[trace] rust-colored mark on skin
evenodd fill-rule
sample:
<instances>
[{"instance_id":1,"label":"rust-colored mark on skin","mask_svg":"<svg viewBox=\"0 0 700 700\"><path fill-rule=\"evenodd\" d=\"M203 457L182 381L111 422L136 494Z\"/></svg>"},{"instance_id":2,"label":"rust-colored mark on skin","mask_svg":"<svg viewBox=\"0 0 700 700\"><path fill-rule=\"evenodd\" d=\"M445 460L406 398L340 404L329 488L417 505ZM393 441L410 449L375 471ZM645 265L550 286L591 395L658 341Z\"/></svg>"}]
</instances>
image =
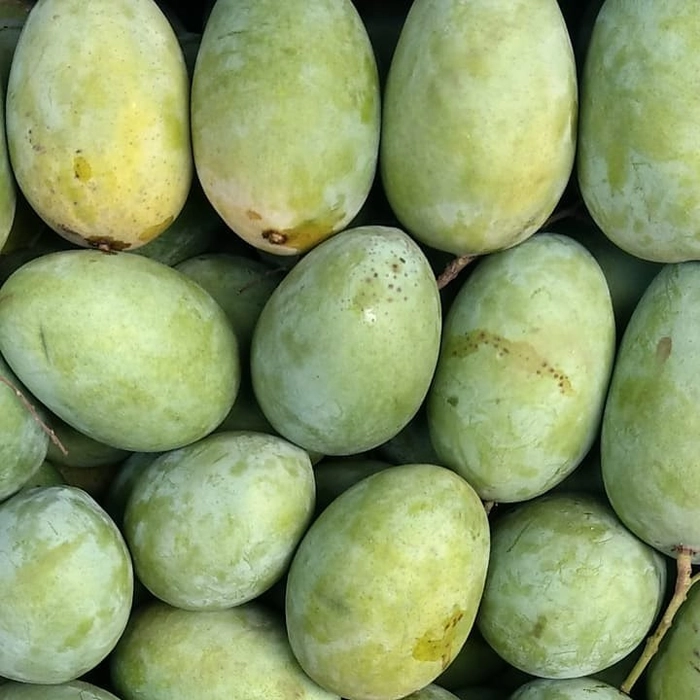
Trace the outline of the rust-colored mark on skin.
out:
<instances>
[{"instance_id":1,"label":"rust-colored mark on skin","mask_svg":"<svg viewBox=\"0 0 700 700\"><path fill-rule=\"evenodd\" d=\"M132 246L128 243L114 239L110 237L90 237L85 240L89 246L106 253L111 254L128 249Z\"/></svg>"},{"instance_id":2,"label":"rust-colored mark on skin","mask_svg":"<svg viewBox=\"0 0 700 700\"><path fill-rule=\"evenodd\" d=\"M262 219L262 216L257 212L251 209L246 210L246 215L249 219L254 221L258 221Z\"/></svg>"},{"instance_id":3,"label":"rust-colored mark on skin","mask_svg":"<svg viewBox=\"0 0 700 700\"><path fill-rule=\"evenodd\" d=\"M660 338L657 344L656 349L656 357L659 363L663 363L667 360L671 353L672 349L672 337L665 336Z\"/></svg>"},{"instance_id":4,"label":"rust-colored mark on skin","mask_svg":"<svg viewBox=\"0 0 700 700\"><path fill-rule=\"evenodd\" d=\"M457 608L440 626L428 631L415 642L412 652L413 658L419 661L440 661L443 670L453 661L453 653L458 625L464 616L464 612Z\"/></svg>"},{"instance_id":5,"label":"rust-colored mark on skin","mask_svg":"<svg viewBox=\"0 0 700 700\"><path fill-rule=\"evenodd\" d=\"M556 382L561 394L570 395L574 392L571 382L567 375L552 365L546 358L542 357L530 343L524 342L512 341L500 335L484 330L477 330L470 332L463 336L453 338L448 344L447 353L459 357L465 357L484 347L493 349L499 357L507 357L512 358L513 363L538 376L550 377Z\"/></svg>"},{"instance_id":6,"label":"rust-colored mark on skin","mask_svg":"<svg viewBox=\"0 0 700 700\"><path fill-rule=\"evenodd\" d=\"M91 179L92 173L91 167L88 161L84 156L80 155L81 151L77 151L73 161L74 177L82 182L86 182Z\"/></svg>"},{"instance_id":7,"label":"rust-colored mark on skin","mask_svg":"<svg viewBox=\"0 0 700 700\"><path fill-rule=\"evenodd\" d=\"M273 230L267 230L262 232L262 237L269 242L274 245L283 245L288 241L288 237L285 233Z\"/></svg>"}]
</instances>

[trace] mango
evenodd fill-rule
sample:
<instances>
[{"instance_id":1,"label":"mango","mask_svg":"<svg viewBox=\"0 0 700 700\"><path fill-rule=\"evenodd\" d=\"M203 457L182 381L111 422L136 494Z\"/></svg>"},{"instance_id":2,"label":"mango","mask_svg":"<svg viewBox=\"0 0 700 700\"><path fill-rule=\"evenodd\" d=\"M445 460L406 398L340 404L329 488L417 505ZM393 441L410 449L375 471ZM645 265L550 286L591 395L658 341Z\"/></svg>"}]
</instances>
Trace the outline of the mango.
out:
<instances>
[{"instance_id":1,"label":"mango","mask_svg":"<svg viewBox=\"0 0 700 700\"><path fill-rule=\"evenodd\" d=\"M93 684L84 681L77 680L49 686L41 684L10 682L0 687L0 700L120 700L115 695Z\"/></svg>"},{"instance_id":2,"label":"mango","mask_svg":"<svg viewBox=\"0 0 700 700\"><path fill-rule=\"evenodd\" d=\"M579 140L577 166L578 184L588 211L601 229L613 242L628 253L647 260L665 263L696 259L700 256L700 230L696 224L700 215L700 139L696 128L700 115L700 105L696 97L696 84L700 63L697 38L700 33L700 6L696 3L638 3L621 0L607 0L602 6L594 24L582 74Z\"/></svg>"},{"instance_id":3,"label":"mango","mask_svg":"<svg viewBox=\"0 0 700 700\"><path fill-rule=\"evenodd\" d=\"M380 99L377 68L369 38L352 0L217 0L206 23L194 69L191 100L192 144L197 175L212 204L233 231L255 247L279 255L293 255L307 250L347 226L366 200L376 171L380 124Z\"/></svg>"},{"instance_id":4,"label":"mango","mask_svg":"<svg viewBox=\"0 0 700 700\"><path fill-rule=\"evenodd\" d=\"M666 587L665 559L651 547L642 542L622 524L605 499L581 494L550 494L522 503L493 521L489 569L477 621L478 629L489 644L508 663L532 675L555 679L572 678L593 674L615 663L627 655L645 639L661 607Z\"/></svg>"},{"instance_id":5,"label":"mango","mask_svg":"<svg viewBox=\"0 0 700 700\"><path fill-rule=\"evenodd\" d=\"M575 63L569 35L556 0L481 0L466 2L458 0L415 0L410 8L393 55L384 96L380 156L381 178L389 202L401 225L427 246L459 255L488 253L515 245L539 229L556 206L573 171L578 101Z\"/></svg>"},{"instance_id":6,"label":"mango","mask_svg":"<svg viewBox=\"0 0 700 700\"><path fill-rule=\"evenodd\" d=\"M272 292L257 321L251 344L251 374L254 393L263 412L277 433L306 449L329 455L355 454L376 447L397 434L417 412L427 393L437 360L441 327L441 306L435 277L420 247L404 232L393 227L371 226L346 230L323 242L302 258Z\"/></svg>"},{"instance_id":7,"label":"mango","mask_svg":"<svg viewBox=\"0 0 700 700\"><path fill-rule=\"evenodd\" d=\"M163 451L179 447L206 436L224 419L234 402L241 374L236 338L222 309L205 290L178 271L154 260L130 253L110 254L95 250L75 249L41 256L20 267L0 288L0 348L9 366L36 398L68 424L94 440L125 451Z\"/></svg>"},{"instance_id":8,"label":"mango","mask_svg":"<svg viewBox=\"0 0 700 700\"><path fill-rule=\"evenodd\" d=\"M628 528L643 540L670 556L675 556L680 545L695 551L694 562L700 563L700 472L697 466L697 455L700 448L700 418L695 408L700 400L700 381L696 369L700 359L699 332L700 324L700 263L691 261L665 265L647 288L629 322L619 348L602 422L601 437L601 467L606 493L615 511Z\"/></svg>"},{"instance_id":9,"label":"mango","mask_svg":"<svg viewBox=\"0 0 700 700\"><path fill-rule=\"evenodd\" d=\"M307 674L323 687L350 700L395 700L416 691L434 681L457 655L472 628L483 589L489 557L489 528L485 510L473 488L454 472L436 465L414 464L391 467L361 480L337 497L313 523L299 544L288 574L285 605L287 629L292 650Z\"/></svg>"},{"instance_id":10,"label":"mango","mask_svg":"<svg viewBox=\"0 0 700 700\"><path fill-rule=\"evenodd\" d=\"M494 253L481 261L461 287L446 316L439 361L427 400L428 423L432 444L442 464L454 469L467 479L485 501L518 502L540 495L559 483L579 465L598 433L615 352L615 319L609 291L603 272L591 254L574 240L558 234L541 233L508 250Z\"/></svg>"},{"instance_id":11,"label":"mango","mask_svg":"<svg viewBox=\"0 0 700 700\"><path fill-rule=\"evenodd\" d=\"M182 51L171 25L153 0L39 0L28 15L17 44L9 74L6 105L7 138L10 160L18 184L29 203L54 231L76 244L112 250L134 249L154 238L173 222L184 205L193 175L189 121L189 81Z\"/></svg>"},{"instance_id":12,"label":"mango","mask_svg":"<svg viewBox=\"0 0 700 700\"><path fill-rule=\"evenodd\" d=\"M0 675L13 680L42 684L61 683L75 679L98 665L112 650L125 628L131 609L133 589L133 574L130 556L120 532L101 507L85 491L69 486L51 486L22 490L0 505L0 556L3 562L0 575Z\"/></svg>"},{"instance_id":13,"label":"mango","mask_svg":"<svg viewBox=\"0 0 700 700\"><path fill-rule=\"evenodd\" d=\"M209 700L231 700L236 697L252 700L339 700L339 696L321 688L305 675L292 655L286 635L283 621L279 616L255 602L219 611L188 611L175 608L158 601L144 605L133 614L125 632L110 658L110 673L115 690L126 700L145 698L152 700L189 700L205 697Z\"/></svg>"},{"instance_id":14,"label":"mango","mask_svg":"<svg viewBox=\"0 0 700 700\"><path fill-rule=\"evenodd\" d=\"M603 682L590 678L584 678L558 680L554 679L537 679L529 682L517 690L510 696L509 700L624 700L629 697L615 687Z\"/></svg>"}]
</instances>

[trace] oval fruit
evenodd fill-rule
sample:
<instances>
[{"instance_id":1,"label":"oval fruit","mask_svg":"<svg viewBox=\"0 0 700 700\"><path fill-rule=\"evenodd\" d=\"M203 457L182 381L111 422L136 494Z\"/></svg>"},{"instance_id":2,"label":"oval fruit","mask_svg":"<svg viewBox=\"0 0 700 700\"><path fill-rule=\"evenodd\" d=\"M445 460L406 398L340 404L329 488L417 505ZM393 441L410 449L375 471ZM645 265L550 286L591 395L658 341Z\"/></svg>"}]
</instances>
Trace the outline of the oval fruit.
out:
<instances>
[{"instance_id":1,"label":"oval fruit","mask_svg":"<svg viewBox=\"0 0 700 700\"><path fill-rule=\"evenodd\" d=\"M485 2L415 0L411 5L391 62L384 98L380 165L382 181L389 202L401 224L419 240L434 248L461 255L486 253L512 246L538 230L557 204L572 172L576 140L577 96L576 68L568 32L556 0L492 0Z\"/></svg>"},{"instance_id":2,"label":"oval fruit","mask_svg":"<svg viewBox=\"0 0 700 700\"><path fill-rule=\"evenodd\" d=\"M115 695L90 683L78 680L52 685L11 682L0 685L0 700L120 700Z\"/></svg>"},{"instance_id":3,"label":"oval fruit","mask_svg":"<svg viewBox=\"0 0 700 700\"><path fill-rule=\"evenodd\" d=\"M68 486L36 487L21 491L0 505L0 588L4 594L0 597L0 675L13 680L42 684L61 683L72 680L92 669L110 653L124 630L131 610L133 590L133 574L130 556L119 530L100 506L84 491Z\"/></svg>"},{"instance_id":4,"label":"oval fruit","mask_svg":"<svg viewBox=\"0 0 700 700\"><path fill-rule=\"evenodd\" d=\"M477 621L478 628L489 645L507 662L526 673L547 678L573 678L595 673L612 665L634 650L645 638L658 614L665 594L666 566L662 556L627 530L604 500L581 494L553 494L520 504L493 522L489 570Z\"/></svg>"},{"instance_id":5,"label":"oval fruit","mask_svg":"<svg viewBox=\"0 0 700 700\"><path fill-rule=\"evenodd\" d=\"M417 412L428 390L437 359L441 325L441 307L436 281L429 263L419 246L404 232L393 227L369 226L346 230L323 242L299 261L273 291L261 313L253 335L251 350L251 373L254 392L265 416L279 434L308 450L327 455L354 454L376 447L397 434Z\"/></svg>"},{"instance_id":6,"label":"oval fruit","mask_svg":"<svg viewBox=\"0 0 700 700\"><path fill-rule=\"evenodd\" d=\"M6 108L7 141L13 172L28 202L53 230L77 245L120 250L140 247L166 229L179 213L187 197L193 175L189 123L189 81L181 48L170 24L153 0L39 0L28 15L16 47L8 80Z\"/></svg>"},{"instance_id":7,"label":"oval fruit","mask_svg":"<svg viewBox=\"0 0 700 700\"><path fill-rule=\"evenodd\" d=\"M537 679L529 682L519 688L510 696L508 700L626 700L629 696L609 684L589 678L555 680L549 679Z\"/></svg>"},{"instance_id":8,"label":"oval fruit","mask_svg":"<svg viewBox=\"0 0 700 700\"><path fill-rule=\"evenodd\" d=\"M571 473L587 453L597 436L615 352L615 320L609 290L602 270L588 251L569 237L542 232L515 247L491 255L480 262L459 291L446 317L439 360L427 401L428 421L432 443L441 463L460 472L486 501L519 502L544 493Z\"/></svg>"},{"instance_id":9,"label":"oval fruit","mask_svg":"<svg viewBox=\"0 0 700 700\"><path fill-rule=\"evenodd\" d=\"M376 170L380 121L380 100L377 70L369 37L351 0L217 0L207 20L196 61L192 85L192 135L195 166L204 191L221 216L238 235L256 247L282 256L303 252L349 224L367 198Z\"/></svg>"},{"instance_id":10,"label":"oval fruit","mask_svg":"<svg viewBox=\"0 0 700 700\"><path fill-rule=\"evenodd\" d=\"M305 672L323 687L348 699L394 700L419 690L436 679L455 657L470 633L483 589L489 555L489 526L483 505L469 484L451 471L435 465L416 464L391 467L360 481L337 497L312 524L297 549L288 574L286 594L286 622L291 647Z\"/></svg>"},{"instance_id":11,"label":"oval fruit","mask_svg":"<svg viewBox=\"0 0 700 700\"><path fill-rule=\"evenodd\" d=\"M696 407L700 401L700 379L697 368L700 358L700 263L694 261L666 265L651 282L632 315L619 348L603 417L601 437L601 468L606 492L614 510L627 527L643 540L670 556L675 556L680 545L694 551L693 562L700 563L700 471L697 465L697 455L700 448L700 419Z\"/></svg>"},{"instance_id":12,"label":"oval fruit","mask_svg":"<svg viewBox=\"0 0 700 700\"><path fill-rule=\"evenodd\" d=\"M241 377L236 338L222 309L200 286L174 269L145 257L128 253L109 254L85 249L58 252L36 258L15 271L0 289L0 350L12 369L37 399L72 427L104 444L130 451L163 451L180 447L208 434L223 420L233 404Z\"/></svg>"}]
</instances>

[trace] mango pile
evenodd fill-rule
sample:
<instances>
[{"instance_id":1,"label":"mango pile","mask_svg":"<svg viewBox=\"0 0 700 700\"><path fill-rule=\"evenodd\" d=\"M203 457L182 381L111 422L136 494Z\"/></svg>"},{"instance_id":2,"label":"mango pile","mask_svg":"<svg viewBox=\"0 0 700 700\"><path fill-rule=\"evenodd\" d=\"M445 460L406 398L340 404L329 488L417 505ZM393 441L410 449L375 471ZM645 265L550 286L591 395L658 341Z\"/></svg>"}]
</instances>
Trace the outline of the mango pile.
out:
<instances>
[{"instance_id":1,"label":"mango pile","mask_svg":"<svg viewBox=\"0 0 700 700\"><path fill-rule=\"evenodd\" d=\"M681 700L698 697L700 644L700 413L700 163L698 155L700 4L611 0L223 0L178 5L152 0L0 0L0 665L0 700Z\"/></svg>"}]
</instances>

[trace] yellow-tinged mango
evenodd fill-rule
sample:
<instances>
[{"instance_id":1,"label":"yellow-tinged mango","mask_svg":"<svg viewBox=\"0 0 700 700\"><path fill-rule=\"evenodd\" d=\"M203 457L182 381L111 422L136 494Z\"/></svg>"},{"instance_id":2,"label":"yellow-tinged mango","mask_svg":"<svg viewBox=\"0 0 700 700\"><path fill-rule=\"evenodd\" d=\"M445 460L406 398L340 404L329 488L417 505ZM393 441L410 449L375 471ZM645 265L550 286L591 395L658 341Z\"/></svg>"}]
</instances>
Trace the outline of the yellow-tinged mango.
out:
<instances>
[{"instance_id":1,"label":"yellow-tinged mango","mask_svg":"<svg viewBox=\"0 0 700 700\"><path fill-rule=\"evenodd\" d=\"M376 169L380 122L380 100L376 62L366 29L350 0L218 0L212 9L203 34L193 76L191 107L193 153L198 176L208 197L223 219L239 236L256 247L282 256L303 252L348 225L366 200Z\"/></svg>"},{"instance_id":2,"label":"yellow-tinged mango","mask_svg":"<svg viewBox=\"0 0 700 700\"><path fill-rule=\"evenodd\" d=\"M153 0L39 0L28 16L16 48L9 75L6 110L8 150L17 181L30 204L51 228L75 244L118 250L137 248L157 236L178 216L188 194L193 172L189 132L189 82L181 47L170 24Z\"/></svg>"}]
</instances>

